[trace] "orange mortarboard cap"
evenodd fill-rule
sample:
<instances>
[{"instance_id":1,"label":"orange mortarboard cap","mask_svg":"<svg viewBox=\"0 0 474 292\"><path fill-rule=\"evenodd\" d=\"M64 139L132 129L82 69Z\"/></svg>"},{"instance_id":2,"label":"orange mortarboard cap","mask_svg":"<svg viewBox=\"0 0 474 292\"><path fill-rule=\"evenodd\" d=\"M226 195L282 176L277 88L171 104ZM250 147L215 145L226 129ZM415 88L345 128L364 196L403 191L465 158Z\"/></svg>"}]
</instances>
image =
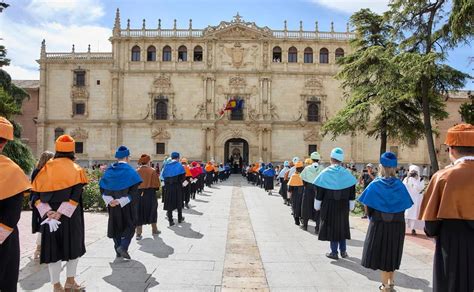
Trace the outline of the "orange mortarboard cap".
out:
<instances>
[{"instance_id":1,"label":"orange mortarboard cap","mask_svg":"<svg viewBox=\"0 0 474 292\"><path fill-rule=\"evenodd\" d=\"M450 128L447 133L445 144L449 146L455 146L474 147L474 126L470 124L462 123Z\"/></svg>"},{"instance_id":2,"label":"orange mortarboard cap","mask_svg":"<svg viewBox=\"0 0 474 292\"><path fill-rule=\"evenodd\" d=\"M0 138L3 138L7 140L13 140L14 138L13 131L14 133L13 126L10 121L9 121L5 118L0 116Z\"/></svg>"},{"instance_id":3,"label":"orange mortarboard cap","mask_svg":"<svg viewBox=\"0 0 474 292\"><path fill-rule=\"evenodd\" d=\"M56 141L55 148L56 152L75 152L75 141L71 136L67 135L61 135Z\"/></svg>"},{"instance_id":4,"label":"orange mortarboard cap","mask_svg":"<svg viewBox=\"0 0 474 292\"><path fill-rule=\"evenodd\" d=\"M302 161L299 161L295 163L295 167L297 168L304 167L304 165Z\"/></svg>"}]
</instances>

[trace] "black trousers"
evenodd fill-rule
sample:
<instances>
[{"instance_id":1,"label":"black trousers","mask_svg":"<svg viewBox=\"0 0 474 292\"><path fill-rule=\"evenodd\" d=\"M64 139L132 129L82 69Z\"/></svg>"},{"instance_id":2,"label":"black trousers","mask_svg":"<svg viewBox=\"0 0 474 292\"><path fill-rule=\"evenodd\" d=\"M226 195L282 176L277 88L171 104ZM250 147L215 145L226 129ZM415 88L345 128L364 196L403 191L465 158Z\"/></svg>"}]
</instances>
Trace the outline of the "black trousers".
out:
<instances>
[{"instance_id":1,"label":"black trousers","mask_svg":"<svg viewBox=\"0 0 474 292\"><path fill-rule=\"evenodd\" d=\"M173 210L167 210L167 216L169 221L172 222L173 220ZM178 214L178 220L181 220L183 218L182 213L182 208L178 208L177 210Z\"/></svg>"}]
</instances>

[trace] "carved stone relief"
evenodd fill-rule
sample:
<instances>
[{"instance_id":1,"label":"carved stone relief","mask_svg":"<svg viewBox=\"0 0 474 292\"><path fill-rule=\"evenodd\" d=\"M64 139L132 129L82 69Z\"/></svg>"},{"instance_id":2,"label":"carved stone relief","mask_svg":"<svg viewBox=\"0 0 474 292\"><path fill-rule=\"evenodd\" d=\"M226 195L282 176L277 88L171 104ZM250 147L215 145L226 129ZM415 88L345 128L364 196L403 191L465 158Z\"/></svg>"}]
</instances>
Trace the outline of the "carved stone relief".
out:
<instances>
[{"instance_id":1,"label":"carved stone relief","mask_svg":"<svg viewBox=\"0 0 474 292\"><path fill-rule=\"evenodd\" d=\"M163 128L159 128L157 129L153 129L152 131L151 138L155 140L166 140L171 138L171 137L168 131Z\"/></svg>"},{"instance_id":2,"label":"carved stone relief","mask_svg":"<svg viewBox=\"0 0 474 292\"><path fill-rule=\"evenodd\" d=\"M87 99L89 98L89 94L88 90L84 87L82 86L78 87L74 86L71 91L71 97L73 100L82 99Z\"/></svg>"},{"instance_id":3,"label":"carved stone relief","mask_svg":"<svg viewBox=\"0 0 474 292\"><path fill-rule=\"evenodd\" d=\"M79 128L74 129L70 134L73 139L74 137L74 140L81 141L87 140L88 138L88 133L86 130L79 127Z\"/></svg>"}]
</instances>

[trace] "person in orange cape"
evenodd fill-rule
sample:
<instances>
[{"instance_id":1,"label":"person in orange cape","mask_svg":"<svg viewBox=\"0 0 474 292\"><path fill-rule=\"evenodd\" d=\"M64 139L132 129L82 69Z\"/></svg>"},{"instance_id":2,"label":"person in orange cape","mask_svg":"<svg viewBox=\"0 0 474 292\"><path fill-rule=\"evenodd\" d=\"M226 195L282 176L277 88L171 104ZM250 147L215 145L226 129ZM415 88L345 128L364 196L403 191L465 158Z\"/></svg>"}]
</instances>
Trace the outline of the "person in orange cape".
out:
<instances>
[{"instance_id":1,"label":"person in orange cape","mask_svg":"<svg viewBox=\"0 0 474 292\"><path fill-rule=\"evenodd\" d=\"M138 187L139 194L138 199L138 215L136 231L136 240L142 240L142 225L152 224L152 235L154 236L160 234L160 232L157 227L158 205L156 194L160 187L160 181L159 176L155 170L150 164L151 160L150 156L146 154L142 154L138 162L138 169L137 171L143 181Z\"/></svg>"},{"instance_id":2,"label":"person in orange cape","mask_svg":"<svg viewBox=\"0 0 474 292\"><path fill-rule=\"evenodd\" d=\"M20 218L23 199L25 194L31 187L31 186L25 174L17 164L5 156L0 154L0 260L0 291L17 291L17 283L19 274L20 254L19 235L17 225ZM0 117L0 153L2 152L7 142L13 140L13 126L5 117Z\"/></svg>"},{"instance_id":3,"label":"person in orange cape","mask_svg":"<svg viewBox=\"0 0 474 292\"><path fill-rule=\"evenodd\" d=\"M189 209L189 205L191 193L191 186L192 174L189 167L187 158L181 158L181 163L185 170L185 180L183 183L183 200L184 206L188 209Z\"/></svg>"},{"instance_id":4,"label":"person in orange cape","mask_svg":"<svg viewBox=\"0 0 474 292\"><path fill-rule=\"evenodd\" d=\"M78 285L75 280L76 272L79 258L86 253L85 243L84 217L82 203L83 186L88 182L85 171L75 163L75 140L68 135L61 135L56 141L55 148L56 152L54 158L48 161L34 179L32 189L40 197L33 203L42 218L41 231L42 236L41 243L40 263L47 263L52 283L55 291L63 291L63 289L84 290L85 288ZM64 289L60 283L61 261L66 261L67 278Z\"/></svg>"},{"instance_id":5,"label":"person in orange cape","mask_svg":"<svg viewBox=\"0 0 474 292\"><path fill-rule=\"evenodd\" d=\"M218 183L219 181L219 170L218 163L214 163L213 166L214 170L213 171L213 183Z\"/></svg>"},{"instance_id":6,"label":"person in orange cape","mask_svg":"<svg viewBox=\"0 0 474 292\"><path fill-rule=\"evenodd\" d=\"M290 193L292 210L293 212L294 221L296 225L300 225L301 212L302 208L302 201L304 189L304 184L300 174L304 170L304 166L302 161L298 161L295 165L296 172L290 177L288 184L288 193Z\"/></svg>"},{"instance_id":7,"label":"person in orange cape","mask_svg":"<svg viewBox=\"0 0 474 292\"><path fill-rule=\"evenodd\" d=\"M435 173L432 178L424 195L420 210L420 219L425 221L425 234L436 239L436 246L434 258L433 281L433 291L445 291L468 292L474 291L474 157L474 126L470 124L460 124L449 129L447 135L445 143L448 147L449 155L452 165Z\"/></svg>"},{"instance_id":8,"label":"person in orange cape","mask_svg":"<svg viewBox=\"0 0 474 292\"><path fill-rule=\"evenodd\" d=\"M205 167L206 175L205 179L206 185L207 187L211 187L213 180L214 168L211 161L207 162L207 163Z\"/></svg>"}]
</instances>

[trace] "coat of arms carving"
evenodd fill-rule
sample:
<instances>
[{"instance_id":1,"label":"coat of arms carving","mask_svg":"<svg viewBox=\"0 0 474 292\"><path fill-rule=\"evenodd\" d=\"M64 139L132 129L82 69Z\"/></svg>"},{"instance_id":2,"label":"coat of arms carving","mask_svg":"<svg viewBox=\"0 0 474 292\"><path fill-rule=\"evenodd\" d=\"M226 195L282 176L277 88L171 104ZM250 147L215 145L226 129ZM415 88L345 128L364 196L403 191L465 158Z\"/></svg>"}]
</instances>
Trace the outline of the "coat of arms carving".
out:
<instances>
[{"instance_id":1,"label":"coat of arms carving","mask_svg":"<svg viewBox=\"0 0 474 292\"><path fill-rule=\"evenodd\" d=\"M321 139L319 133L319 131L315 128L312 129L304 133L304 141L310 142L314 142L322 140Z\"/></svg>"},{"instance_id":2,"label":"coat of arms carving","mask_svg":"<svg viewBox=\"0 0 474 292\"><path fill-rule=\"evenodd\" d=\"M71 96L73 100L80 99L86 99L89 97L89 93L85 87L78 87L74 86L71 91Z\"/></svg>"},{"instance_id":3,"label":"coat of arms carving","mask_svg":"<svg viewBox=\"0 0 474 292\"><path fill-rule=\"evenodd\" d=\"M171 88L171 81L169 76L162 75L156 78L155 79L153 83L154 87L159 88Z\"/></svg>"},{"instance_id":4,"label":"coat of arms carving","mask_svg":"<svg viewBox=\"0 0 474 292\"><path fill-rule=\"evenodd\" d=\"M81 141L86 140L88 138L88 134L86 130L81 128L76 128L70 133L71 137L72 137L76 140Z\"/></svg>"},{"instance_id":5,"label":"coat of arms carving","mask_svg":"<svg viewBox=\"0 0 474 292\"><path fill-rule=\"evenodd\" d=\"M246 86L246 82L245 78L238 76L234 76L236 77L231 77L229 80L229 86L235 88L241 88Z\"/></svg>"},{"instance_id":6,"label":"coat of arms carving","mask_svg":"<svg viewBox=\"0 0 474 292\"><path fill-rule=\"evenodd\" d=\"M159 128L157 129L153 129L152 132L152 136L151 134L152 139L157 140L166 140L171 138L171 137L168 131L163 128Z\"/></svg>"},{"instance_id":7,"label":"coat of arms carving","mask_svg":"<svg viewBox=\"0 0 474 292\"><path fill-rule=\"evenodd\" d=\"M225 48L226 53L232 58L232 63L234 67L238 68L242 66L243 64L244 57L245 51L243 47L238 42L234 44L234 47L230 48Z\"/></svg>"}]
</instances>

